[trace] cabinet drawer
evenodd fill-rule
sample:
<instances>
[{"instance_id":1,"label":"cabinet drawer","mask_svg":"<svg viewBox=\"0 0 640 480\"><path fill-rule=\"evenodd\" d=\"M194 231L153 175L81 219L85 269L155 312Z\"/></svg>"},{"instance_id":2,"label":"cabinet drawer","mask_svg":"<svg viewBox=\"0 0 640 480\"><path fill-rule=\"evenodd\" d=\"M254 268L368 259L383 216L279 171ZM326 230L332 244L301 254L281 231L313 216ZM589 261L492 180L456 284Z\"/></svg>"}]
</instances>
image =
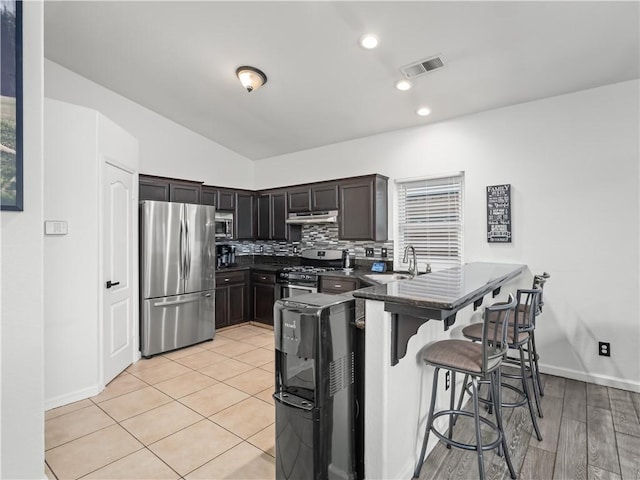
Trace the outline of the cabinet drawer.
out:
<instances>
[{"instance_id":1,"label":"cabinet drawer","mask_svg":"<svg viewBox=\"0 0 640 480\"><path fill-rule=\"evenodd\" d=\"M349 292L358 289L358 280L354 278L336 277L322 276L320 280L320 291L324 293L338 293Z\"/></svg>"},{"instance_id":2,"label":"cabinet drawer","mask_svg":"<svg viewBox=\"0 0 640 480\"><path fill-rule=\"evenodd\" d=\"M274 284L275 282L275 274L271 273L261 272L252 272L251 276L251 280L254 282Z\"/></svg>"},{"instance_id":3,"label":"cabinet drawer","mask_svg":"<svg viewBox=\"0 0 640 480\"><path fill-rule=\"evenodd\" d=\"M245 271L234 271L230 272L216 272L216 286L221 287L225 285L243 283L245 282Z\"/></svg>"}]
</instances>

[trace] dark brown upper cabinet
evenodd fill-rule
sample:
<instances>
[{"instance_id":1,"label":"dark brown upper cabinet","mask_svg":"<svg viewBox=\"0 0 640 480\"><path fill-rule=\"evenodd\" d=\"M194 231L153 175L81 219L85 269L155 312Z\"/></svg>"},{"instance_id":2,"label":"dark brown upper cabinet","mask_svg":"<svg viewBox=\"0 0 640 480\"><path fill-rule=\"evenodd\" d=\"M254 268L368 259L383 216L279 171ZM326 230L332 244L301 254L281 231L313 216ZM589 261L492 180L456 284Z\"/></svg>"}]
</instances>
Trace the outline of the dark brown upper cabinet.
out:
<instances>
[{"instance_id":1,"label":"dark brown upper cabinet","mask_svg":"<svg viewBox=\"0 0 640 480\"><path fill-rule=\"evenodd\" d=\"M162 201L169 201L169 180L161 178L142 175L139 175L139 201L147 200Z\"/></svg>"},{"instance_id":2,"label":"dark brown upper cabinet","mask_svg":"<svg viewBox=\"0 0 640 480\"><path fill-rule=\"evenodd\" d=\"M199 204L201 200L201 182L196 182L143 175L139 175L139 200L150 200L167 201L183 203L192 203Z\"/></svg>"},{"instance_id":3,"label":"dark brown upper cabinet","mask_svg":"<svg viewBox=\"0 0 640 480\"><path fill-rule=\"evenodd\" d=\"M339 186L340 196L339 238L346 240L361 240L386 241L388 225L387 184L388 178L380 175L369 175L371 176L357 177L341 181Z\"/></svg>"},{"instance_id":4,"label":"dark brown upper cabinet","mask_svg":"<svg viewBox=\"0 0 640 480\"><path fill-rule=\"evenodd\" d=\"M302 187L292 187L288 189L288 212L309 212L311 209L311 186L304 186Z\"/></svg>"},{"instance_id":5,"label":"dark brown upper cabinet","mask_svg":"<svg viewBox=\"0 0 640 480\"><path fill-rule=\"evenodd\" d=\"M288 191L281 190L266 193L264 192L258 195L257 200L258 204L257 209L257 239L264 240L280 240L299 241L301 234L301 227L287 225L286 221L288 213L287 208L287 203Z\"/></svg>"},{"instance_id":6,"label":"dark brown upper cabinet","mask_svg":"<svg viewBox=\"0 0 640 480\"><path fill-rule=\"evenodd\" d=\"M218 189L218 202L216 206L219 210L234 211L236 208L236 191L228 189Z\"/></svg>"},{"instance_id":7,"label":"dark brown upper cabinet","mask_svg":"<svg viewBox=\"0 0 640 480\"><path fill-rule=\"evenodd\" d=\"M289 212L315 212L333 210L339 209L339 191L337 182L322 182L320 183L291 187L287 188L288 200L288 208Z\"/></svg>"},{"instance_id":8,"label":"dark brown upper cabinet","mask_svg":"<svg viewBox=\"0 0 640 480\"><path fill-rule=\"evenodd\" d=\"M255 208L255 196L253 192L236 191L235 207L235 240L252 240L256 238L256 218L254 214Z\"/></svg>"},{"instance_id":9,"label":"dark brown upper cabinet","mask_svg":"<svg viewBox=\"0 0 640 480\"><path fill-rule=\"evenodd\" d=\"M201 189L201 203L204 205L208 205L217 206L218 202L218 191L216 188L209 186L205 186L203 185Z\"/></svg>"},{"instance_id":10,"label":"dark brown upper cabinet","mask_svg":"<svg viewBox=\"0 0 640 480\"><path fill-rule=\"evenodd\" d=\"M201 187L201 183L182 181L171 181L169 184L169 201L174 202L183 203L200 204Z\"/></svg>"},{"instance_id":11,"label":"dark brown upper cabinet","mask_svg":"<svg viewBox=\"0 0 640 480\"><path fill-rule=\"evenodd\" d=\"M339 238L345 240L360 240L387 241L388 215L387 208L387 177L376 174L300 185L256 192L204 185L197 182L145 175L139 175L139 200L158 200L215 205L218 210L235 212L235 240L271 240L300 241L302 230L301 225L287 225L286 220L289 212L317 212L333 210L339 210Z\"/></svg>"},{"instance_id":12,"label":"dark brown upper cabinet","mask_svg":"<svg viewBox=\"0 0 640 480\"><path fill-rule=\"evenodd\" d=\"M228 211L235 211L236 201L236 191L232 189L227 189L207 185L202 186L201 203L207 205L212 205L216 206L217 210Z\"/></svg>"},{"instance_id":13,"label":"dark brown upper cabinet","mask_svg":"<svg viewBox=\"0 0 640 480\"><path fill-rule=\"evenodd\" d=\"M311 211L321 211L338 210L339 206L339 190L338 183L323 183L315 185L311 185L310 191L311 195Z\"/></svg>"}]
</instances>

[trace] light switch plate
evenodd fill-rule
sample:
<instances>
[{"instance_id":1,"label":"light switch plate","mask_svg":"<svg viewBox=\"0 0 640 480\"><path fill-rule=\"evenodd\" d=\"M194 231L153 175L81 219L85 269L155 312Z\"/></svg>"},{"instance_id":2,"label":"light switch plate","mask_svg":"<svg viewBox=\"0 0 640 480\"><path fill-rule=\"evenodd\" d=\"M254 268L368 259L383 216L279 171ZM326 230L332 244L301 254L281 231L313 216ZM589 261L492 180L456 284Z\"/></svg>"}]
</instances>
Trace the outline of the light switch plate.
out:
<instances>
[{"instance_id":1,"label":"light switch plate","mask_svg":"<svg viewBox=\"0 0 640 480\"><path fill-rule=\"evenodd\" d=\"M45 235L68 235L68 221L45 221Z\"/></svg>"}]
</instances>

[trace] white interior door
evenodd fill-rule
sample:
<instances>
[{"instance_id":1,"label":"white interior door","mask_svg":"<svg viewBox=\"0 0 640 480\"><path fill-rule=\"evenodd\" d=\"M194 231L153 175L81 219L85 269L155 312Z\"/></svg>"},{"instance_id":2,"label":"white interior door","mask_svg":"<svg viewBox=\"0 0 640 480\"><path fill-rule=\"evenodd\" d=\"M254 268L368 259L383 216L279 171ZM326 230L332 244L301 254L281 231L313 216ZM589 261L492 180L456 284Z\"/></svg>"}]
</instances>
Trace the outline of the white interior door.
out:
<instances>
[{"instance_id":1,"label":"white interior door","mask_svg":"<svg viewBox=\"0 0 640 480\"><path fill-rule=\"evenodd\" d=\"M103 172L103 206L104 264L103 304L104 308L102 340L103 344L103 380L105 385L132 363L134 357L135 309L135 289L133 283L133 269L137 267L132 264L134 256L134 225L133 194L134 174L105 161Z\"/></svg>"}]
</instances>

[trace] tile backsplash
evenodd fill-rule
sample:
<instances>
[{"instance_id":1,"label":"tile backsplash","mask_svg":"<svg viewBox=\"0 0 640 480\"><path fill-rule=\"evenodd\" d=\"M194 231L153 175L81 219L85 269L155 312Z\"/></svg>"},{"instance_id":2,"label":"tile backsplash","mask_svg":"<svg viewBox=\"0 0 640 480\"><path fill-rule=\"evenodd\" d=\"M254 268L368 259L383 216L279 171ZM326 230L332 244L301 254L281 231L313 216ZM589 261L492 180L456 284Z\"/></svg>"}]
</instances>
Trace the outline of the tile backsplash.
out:
<instances>
[{"instance_id":1,"label":"tile backsplash","mask_svg":"<svg viewBox=\"0 0 640 480\"><path fill-rule=\"evenodd\" d=\"M367 264L374 260L392 262L393 258L393 242L353 241L338 240L338 226L334 224L321 224L319 225L303 225L302 230L302 237L300 242L270 241L248 241L228 242L236 247L236 256L253 255L278 256L297 256L302 251L308 249L323 249L342 250L347 249L355 259L357 264ZM366 257L365 248L373 248L374 253L373 257ZM382 247L387 249L387 257L382 257L381 252Z\"/></svg>"}]
</instances>

